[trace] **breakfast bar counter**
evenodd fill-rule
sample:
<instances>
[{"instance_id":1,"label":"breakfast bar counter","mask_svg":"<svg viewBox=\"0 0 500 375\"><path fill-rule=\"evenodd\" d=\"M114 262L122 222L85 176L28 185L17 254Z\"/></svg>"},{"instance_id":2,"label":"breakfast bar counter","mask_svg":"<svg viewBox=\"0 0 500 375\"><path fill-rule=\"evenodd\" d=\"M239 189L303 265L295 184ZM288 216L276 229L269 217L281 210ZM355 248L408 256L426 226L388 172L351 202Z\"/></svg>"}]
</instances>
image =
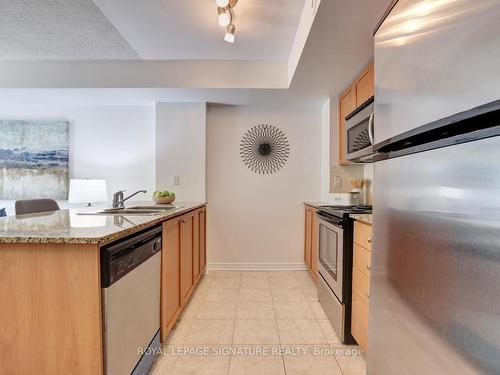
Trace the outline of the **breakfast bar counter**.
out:
<instances>
[{"instance_id":1,"label":"breakfast bar counter","mask_svg":"<svg viewBox=\"0 0 500 375\"><path fill-rule=\"evenodd\" d=\"M164 221L203 206L206 203L176 203L172 209L149 215L128 215L118 214L86 215L85 212L95 211L95 208L73 209L67 209L42 213L4 217L0 219L0 244L5 243L32 244L95 244L102 245L113 241L158 224ZM134 206L153 206L153 202L139 202Z\"/></svg>"},{"instance_id":2,"label":"breakfast bar counter","mask_svg":"<svg viewBox=\"0 0 500 375\"><path fill-rule=\"evenodd\" d=\"M205 203L176 203L174 208L159 212L138 214L129 212L97 215L87 212L94 208L62 210L43 213L0 218L0 299L2 303L0 310L1 331L0 338L0 374L103 374L105 362L103 348L103 312L101 270L101 251L103 246L161 224L163 236L161 255L161 335L165 338L205 270L206 264L206 214ZM135 206L144 205L154 206L149 202L141 202ZM176 294L182 298L176 302L173 298ZM168 315L173 308L175 314Z\"/></svg>"}]
</instances>

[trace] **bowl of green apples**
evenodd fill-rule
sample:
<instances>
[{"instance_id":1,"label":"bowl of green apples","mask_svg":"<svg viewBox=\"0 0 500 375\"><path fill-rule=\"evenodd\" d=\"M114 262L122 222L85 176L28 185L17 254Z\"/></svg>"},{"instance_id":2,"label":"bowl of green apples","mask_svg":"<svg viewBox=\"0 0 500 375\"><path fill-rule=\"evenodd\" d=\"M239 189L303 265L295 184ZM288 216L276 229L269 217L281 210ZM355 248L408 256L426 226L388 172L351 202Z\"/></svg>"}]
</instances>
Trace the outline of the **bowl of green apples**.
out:
<instances>
[{"instance_id":1,"label":"bowl of green apples","mask_svg":"<svg viewBox=\"0 0 500 375\"><path fill-rule=\"evenodd\" d=\"M170 204L174 202L175 198L175 194L176 193L165 190L166 191L155 191L153 195L153 201L158 204Z\"/></svg>"}]
</instances>

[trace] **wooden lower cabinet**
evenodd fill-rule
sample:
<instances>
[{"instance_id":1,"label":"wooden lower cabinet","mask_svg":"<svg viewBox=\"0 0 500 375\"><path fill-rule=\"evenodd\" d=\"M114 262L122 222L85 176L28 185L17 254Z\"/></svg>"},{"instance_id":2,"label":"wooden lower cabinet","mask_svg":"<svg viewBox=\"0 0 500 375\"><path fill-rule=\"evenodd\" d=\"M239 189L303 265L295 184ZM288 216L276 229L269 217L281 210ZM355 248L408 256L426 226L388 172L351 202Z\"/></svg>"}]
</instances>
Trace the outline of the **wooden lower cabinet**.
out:
<instances>
[{"instance_id":1,"label":"wooden lower cabinet","mask_svg":"<svg viewBox=\"0 0 500 375\"><path fill-rule=\"evenodd\" d=\"M0 248L0 295L2 303L0 309L0 374L103 374L103 351L100 273L100 250L97 245L77 244L15 244L1 243Z\"/></svg>"},{"instance_id":2,"label":"wooden lower cabinet","mask_svg":"<svg viewBox=\"0 0 500 375\"><path fill-rule=\"evenodd\" d=\"M315 279L317 276L317 259L318 255L317 226L317 209L311 206L305 205L305 233L304 256L304 261L312 275Z\"/></svg>"},{"instance_id":3,"label":"wooden lower cabinet","mask_svg":"<svg viewBox=\"0 0 500 375\"><path fill-rule=\"evenodd\" d=\"M316 278L318 270L317 271L318 253L318 234L317 229L318 225L317 220L317 214L316 216L317 210L315 209L314 208L312 217L312 221L311 246L311 255L310 270L314 278Z\"/></svg>"},{"instance_id":4,"label":"wooden lower cabinet","mask_svg":"<svg viewBox=\"0 0 500 375\"><path fill-rule=\"evenodd\" d=\"M192 212L181 217L181 252L182 256L181 267L181 278L182 282L181 285L183 301L183 306L186 304L190 297L194 287L195 277L194 277L195 231L195 220L196 214Z\"/></svg>"},{"instance_id":5,"label":"wooden lower cabinet","mask_svg":"<svg viewBox=\"0 0 500 375\"><path fill-rule=\"evenodd\" d=\"M206 268L206 207L189 212L179 217L171 219L163 223L162 275L161 280L161 341L165 342L183 308L187 303Z\"/></svg>"},{"instance_id":6,"label":"wooden lower cabinet","mask_svg":"<svg viewBox=\"0 0 500 375\"><path fill-rule=\"evenodd\" d=\"M371 225L357 221L354 223L353 264L352 297L351 333L358 343L365 351L368 350L368 328L369 312L370 286L372 229Z\"/></svg>"},{"instance_id":7,"label":"wooden lower cabinet","mask_svg":"<svg viewBox=\"0 0 500 375\"><path fill-rule=\"evenodd\" d=\"M200 276L204 274L206 270L206 208L203 208L198 211L199 221L199 255L200 263L199 261L200 272Z\"/></svg>"},{"instance_id":8,"label":"wooden lower cabinet","mask_svg":"<svg viewBox=\"0 0 500 375\"><path fill-rule=\"evenodd\" d=\"M161 280L161 312L160 316L161 322L161 341L164 342L176 321L182 309L181 276L181 218L175 218L163 223L163 240L162 257Z\"/></svg>"},{"instance_id":9,"label":"wooden lower cabinet","mask_svg":"<svg viewBox=\"0 0 500 375\"><path fill-rule=\"evenodd\" d=\"M369 308L367 303L363 301L359 295L355 292L353 292L352 297L352 306L351 329L351 333L361 347L367 352L368 346L368 326Z\"/></svg>"}]
</instances>

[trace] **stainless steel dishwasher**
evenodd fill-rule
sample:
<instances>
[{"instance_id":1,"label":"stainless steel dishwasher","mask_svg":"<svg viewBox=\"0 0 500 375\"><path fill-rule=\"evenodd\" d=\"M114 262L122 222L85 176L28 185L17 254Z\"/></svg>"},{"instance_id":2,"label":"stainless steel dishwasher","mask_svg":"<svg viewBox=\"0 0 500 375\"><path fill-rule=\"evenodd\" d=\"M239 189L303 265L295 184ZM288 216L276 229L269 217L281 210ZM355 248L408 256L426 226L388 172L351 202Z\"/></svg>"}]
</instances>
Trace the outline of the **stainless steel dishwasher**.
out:
<instances>
[{"instance_id":1,"label":"stainless steel dishwasher","mask_svg":"<svg viewBox=\"0 0 500 375\"><path fill-rule=\"evenodd\" d=\"M115 375L132 374L137 375L147 374L154 358L155 349L160 347L159 333L160 321L160 274L162 239L162 226L144 231L111 244L101 249L101 272L104 346L104 369L106 375Z\"/></svg>"}]
</instances>

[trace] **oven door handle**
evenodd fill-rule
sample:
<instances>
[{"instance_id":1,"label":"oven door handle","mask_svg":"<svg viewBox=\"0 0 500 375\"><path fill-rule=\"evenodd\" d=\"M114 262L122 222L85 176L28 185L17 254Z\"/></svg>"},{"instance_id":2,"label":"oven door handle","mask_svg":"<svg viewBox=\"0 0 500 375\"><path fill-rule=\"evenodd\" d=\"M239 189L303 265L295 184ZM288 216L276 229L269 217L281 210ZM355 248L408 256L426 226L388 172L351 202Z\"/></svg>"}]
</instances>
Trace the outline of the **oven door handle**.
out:
<instances>
[{"instance_id":1,"label":"oven door handle","mask_svg":"<svg viewBox=\"0 0 500 375\"><path fill-rule=\"evenodd\" d=\"M339 228L342 229L343 220L342 219L334 218L328 215L326 215L320 212L317 213L319 219L320 219L332 225L334 225Z\"/></svg>"}]
</instances>

